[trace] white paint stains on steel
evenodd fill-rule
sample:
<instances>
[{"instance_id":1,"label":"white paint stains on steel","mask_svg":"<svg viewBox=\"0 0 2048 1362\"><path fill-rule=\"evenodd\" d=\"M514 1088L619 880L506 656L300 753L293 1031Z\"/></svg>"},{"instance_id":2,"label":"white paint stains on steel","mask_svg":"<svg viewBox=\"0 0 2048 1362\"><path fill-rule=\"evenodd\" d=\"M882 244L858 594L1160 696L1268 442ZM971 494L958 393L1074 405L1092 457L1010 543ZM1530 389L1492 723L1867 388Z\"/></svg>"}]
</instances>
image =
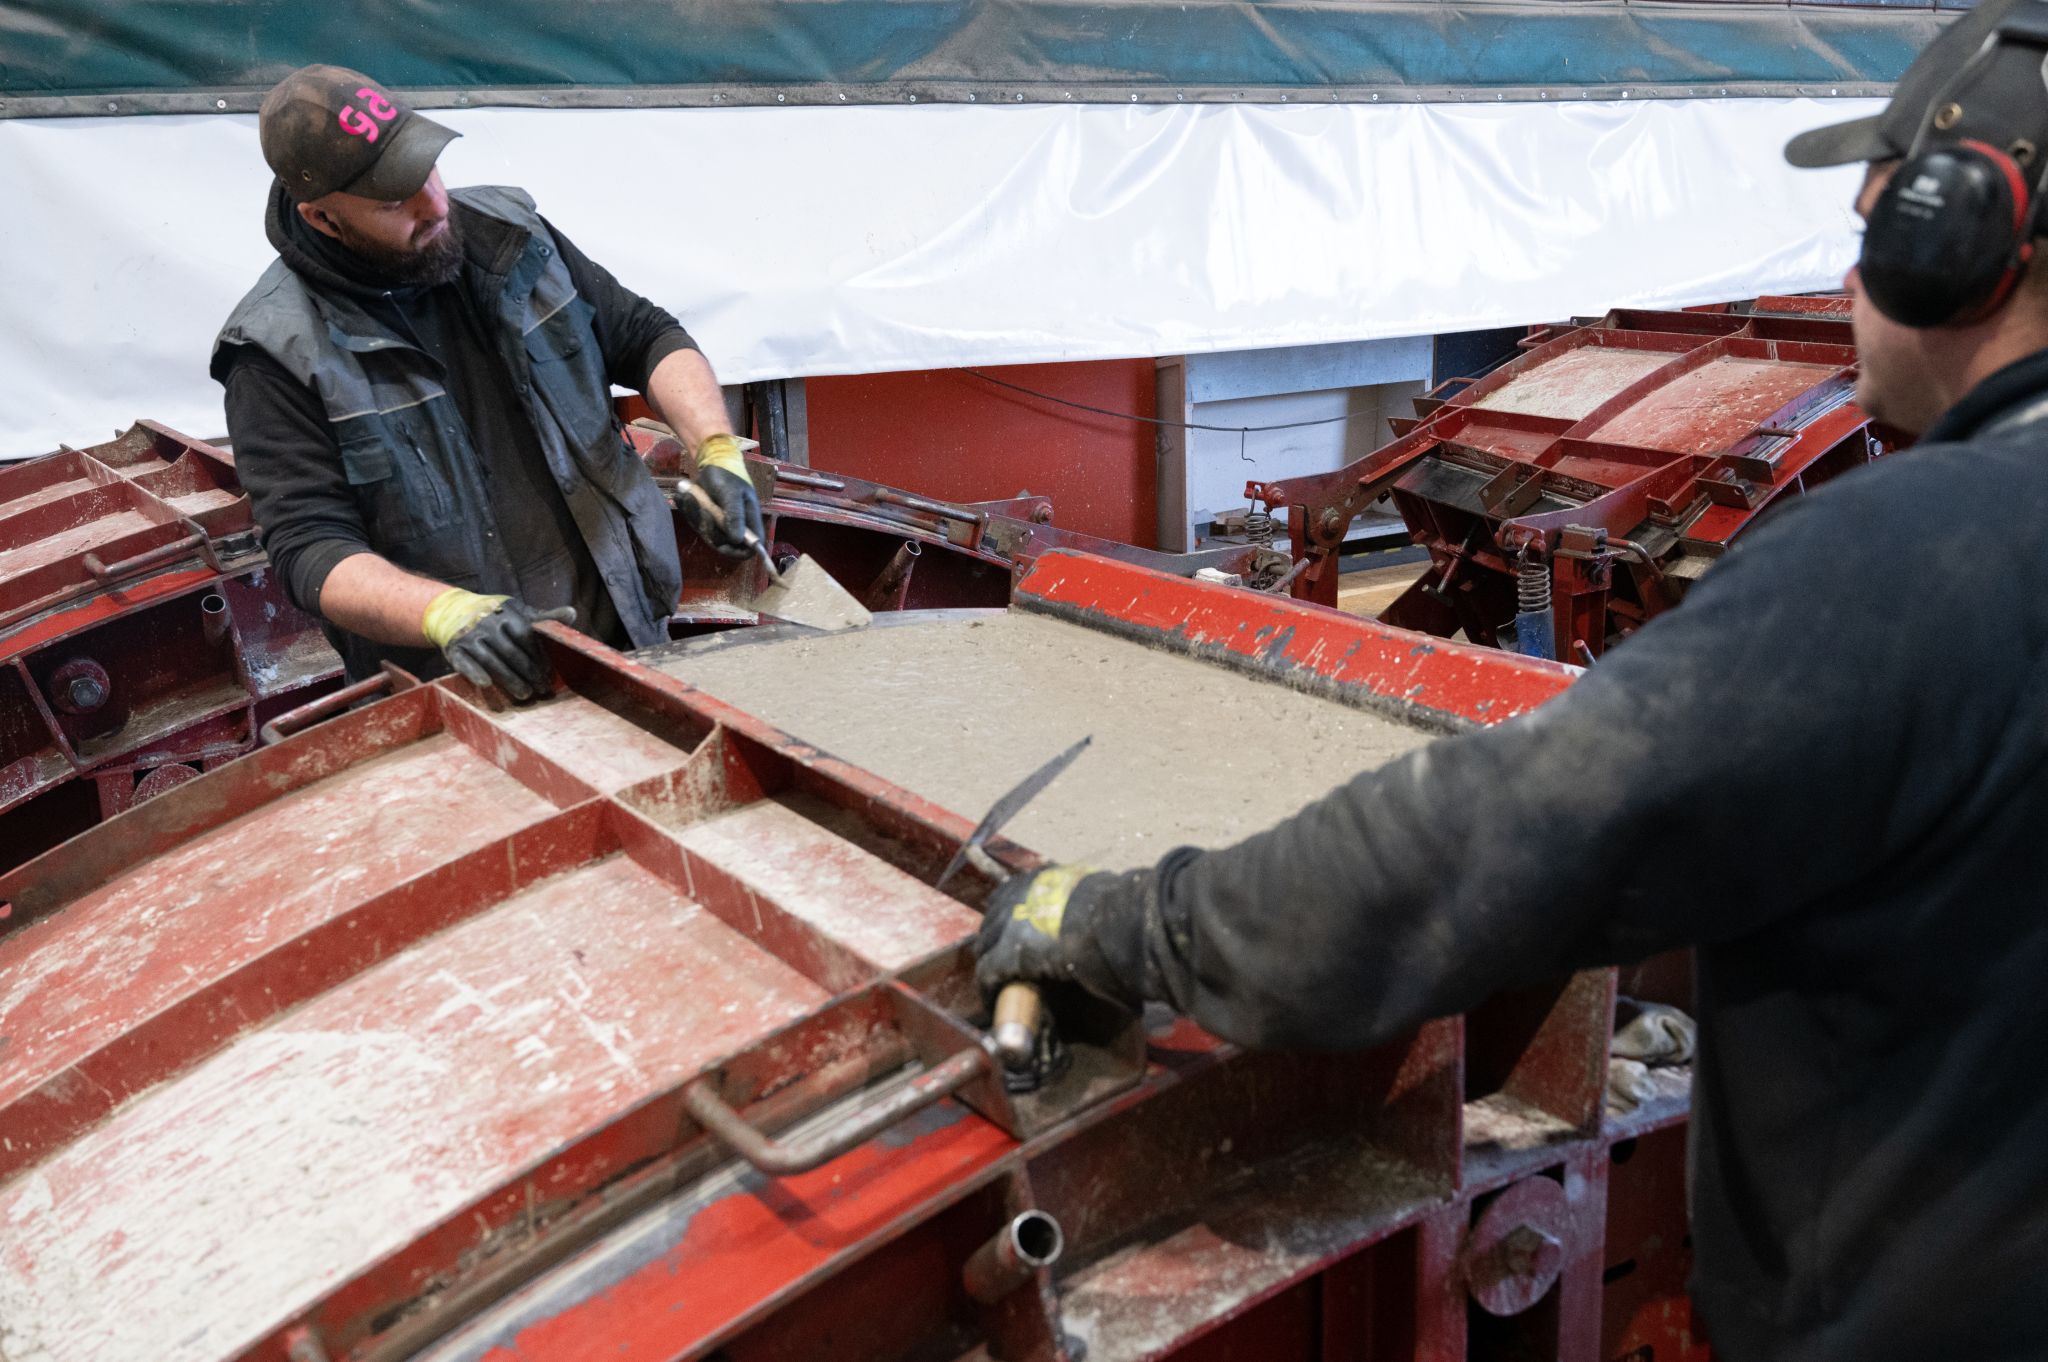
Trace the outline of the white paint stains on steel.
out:
<instances>
[{"instance_id":1,"label":"white paint stains on steel","mask_svg":"<svg viewBox=\"0 0 2048 1362\"><path fill-rule=\"evenodd\" d=\"M0 1077L0 1096L12 1096L36 1085L123 1033L131 1024L402 881L549 815L553 806L448 737L438 735L349 769L243 816L131 871L0 943L0 1033L10 1036L8 1068Z\"/></svg>"},{"instance_id":2,"label":"white paint stains on steel","mask_svg":"<svg viewBox=\"0 0 2048 1362\"><path fill-rule=\"evenodd\" d=\"M1334 1253L1417 1216L1449 1190L1407 1163L1372 1150L1355 1150L1281 1164L1238 1182L1230 1192L1205 1197L1201 1221L1177 1230L1137 1235L1129 1245L1083 1267L1060 1283L1061 1328L1083 1342L1091 1357L1147 1357L1175 1342L1200 1324L1221 1318Z\"/></svg>"},{"instance_id":3,"label":"white paint stains on steel","mask_svg":"<svg viewBox=\"0 0 2048 1362\"><path fill-rule=\"evenodd\" d=\"M0 515L12 517L39 506L62 500L74 495L91 491L96 484L89 478L79 477L61 481L0 501Z\"/></svg>"},{"instance_id":4,"label":"white paint stains on steel","mask_svg":"<svg viewBox=\"0 0 2048 1362\"><path fill-rule=\"evenodd\" d=\"M206 511L233 505L241 499L240 493L216 488L197 490L183 495L163 498L185 516L195 516Z\"/></svg>"},{"instance_id":5,"label":"white paint stains on steel","mask_svg":"<svg viewBox=\"0 0 2048 1362\"><path fill-rule=\"evenodd\" d=\"M309 629L290 637L279 648L277 639L270 640L267 649L247 651L244 655L251 685L260 697L290 689L336 666L339 660L318 629ZM274 618L277 612L276 603L266 600L263 606L266 619Z\"/></svg>"},{"instance_id":6,"label":"white paint stains on steel","mask_svg":"<svg viewBox=\"0 0 2048 1362\"><path fill-rule=\"evenodd\" d=\"M80 553L102 547L122 537L153 528L158 524L140 512L131 510L97 517L63 531L26 541L0 553L0 581Z\"/></svg>"},{"instance_id":7,"label":"white paint stains on steel","mask_svg":"<svg viewBox=\"0 0 2048 1362\"><path fill-rule=\"evenodd\" d=\"M896 970L975 933L981 915L869 852L841 838L790 808L765 800L683 829L673 835L688 848L713 862L768 900L886 972Z\"/></svg>"},{"instance_id":8,"label":"white paint stains on steel","mask_svg":"<svg viewBox=\"0 0 2048 1362\"><path fill-rule=\"evenodd\" d=\"M133 1106L116 1121L126 1140L93 1141L10 1184L0 1196L0 1350L11 1362L71 1362L75 1359L220 1358L253 1338L249 1323L274 1315L281 1279L297 1276L301 1291L381 1246L389 1231L379 1209L438 1192L432 1173L373 1157L384 1127L405 1117L395 1100L415 1089L423 1059L410 1037L390 1032L292 1032L252 1035L228 1055ZM348 1092L351 1073L379 1070L384 1087ZM308 1174L336 1166L352 1169L346 1181ZM264 1095L253 1101L247 1086L259 1078Z\"/></svg>"},{"instance_id":9,"label":"white paint stains on steel","mask_svg":"<svg viewBox=\"0 0 2048 1362\"><path fill-rule=\"evenodd\" d=\"M1675 452L1706 452L1726 448L1751 433L1755 426L1837 370L1831 365L1722 355L1669 382L1602 424L1590 437L1600 441L1638 445Z\"/></svg>"},{"instance_id":10,"label":"white paint stains on steel","mask_svg":"<svg viewBox=\"0 0 2048 1362\"><path fill-rule=\"evenodd\" d=\"M683 766L618 792L619 802L665 827L678 827L703 817L710 811L725 807L729 801L723 757L723 735L718 733L702 744Z\"/></svg>"},{"instance_id":11,"label":"white paint stains on steel","mask_svg":"<svg viewBox=\"0 0 2048 1362\"><path fill-rule=\"evenodd\" d=\"M1267 827L1349 778L1429 741L1429 735L1385 717L1041 615L1008 614L983 618L954 618L676 655L662 669L973 821L1020 779L1082 735L1094 735L1092 747L1007 826L1003 835L1048 857L1116 869L1147 865L1177 845L1223 846Z\"/></svg>"},{"instance_id":12,"label":"white paint stains on steel","mask_svg":"<svg viewBox=\"0 0 2048 1362\"><path fill-rule=\"evenodd\" d=\"M538 884L240 1039L220 1054L130 1103L107 1122L0 1190L0 1348L8 1362L209 1362L245 1347L363 1266L401 1248L655 1091L683 1080L827 1000L817 988L625 858L616 856Z\"/></svg>"},{"instance_id":13,"label":"white paint stains on steel","mask_svg":"<svg viewBox=\"0 0 2048 1362\"><path fill-rule=\"evenodd\" d=\"M1677 352L1649 351L1603 346L1581 346L1567 351L1520 374L1499 389L1472 404L1477 408L1575 420L1581 419L1639 379L1680 357Z\"/></svg>"},{"instance_id":14,"label":"white paint stains on steel","mask_svg":"<svg viewBox=\"0 0 2048 1362\"><path fill-rule=\"evenodd\" d=\"M1463 1141L1468 1149L1492 1149L1504 1152L1520 1152L1574 1138L1577 1133L1573 1123L1502 1091L1465 1103L1463 1110Z\"/></svg>"},{"instance_id":15,"label":"white paint stains on steel","mask_svg":"<svg viewBox=\"0 0 2048 1362\"><path fill-rule=\"evenodd\" d=\"M594 788L609 793L683 766L690 753L586 698L565 692L553 698L493 715L494 722Z\"/></svg>"}]
</instances>

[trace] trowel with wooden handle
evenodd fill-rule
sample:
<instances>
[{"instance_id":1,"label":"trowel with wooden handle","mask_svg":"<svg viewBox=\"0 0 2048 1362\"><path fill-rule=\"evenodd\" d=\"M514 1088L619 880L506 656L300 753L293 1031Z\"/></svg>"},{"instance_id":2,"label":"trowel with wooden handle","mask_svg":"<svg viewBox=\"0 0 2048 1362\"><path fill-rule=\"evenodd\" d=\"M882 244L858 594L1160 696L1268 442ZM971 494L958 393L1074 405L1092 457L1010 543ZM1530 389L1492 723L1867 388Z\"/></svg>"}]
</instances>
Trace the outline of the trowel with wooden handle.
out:
<instances>
[{"instance_id":1,"label":"trowel with wooden handle","mask_svg":"<svg viewBox=\"0 0 2048 1362\"><path fill-rule=\"evenodd\" d=\"M766 544L750 527L743 531L746 546L758 557L766 574L766 585L753 590L744 585L734 598L734 604L759 614L827 632L866 626L873 618L868 609L809 555L801 555L785 570L779 570ZM725 515L714 499L689 477L681 477L676 492L693 500L716 525L726 527Z\"/></svg>"},{"instance_id":2,"label":"trowel with wooden handle","mask_svg":"<svg viewBox=\"0 0 2048 1362\"><path fill-rule=\"evenodd\" d=\"M1010 872L986 852L986 844L1001 828L1072 763L1093 741L1087 735L1037 769L998 799L934 883L940 890L969 863L998 886L1010 879ZM1032 1074L1034 1062L1039 1053L1043 1019L1043 1002L1038 986L1022 981L1008 984L1000 992L994 1007L990 1033L995 1051L1005 1067L1012 1091L1028 1091L1042 1075Z\"/></svg>"}]
</instances>

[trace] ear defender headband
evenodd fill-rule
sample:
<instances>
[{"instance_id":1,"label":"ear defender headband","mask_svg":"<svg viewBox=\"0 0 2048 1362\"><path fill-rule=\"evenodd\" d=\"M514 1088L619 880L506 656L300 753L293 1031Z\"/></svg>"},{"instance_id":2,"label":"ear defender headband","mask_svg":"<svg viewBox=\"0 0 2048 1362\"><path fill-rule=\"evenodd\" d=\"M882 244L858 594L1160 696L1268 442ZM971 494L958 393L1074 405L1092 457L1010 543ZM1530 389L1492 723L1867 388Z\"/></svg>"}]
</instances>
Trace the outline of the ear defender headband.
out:
<instances>
[{"instance_id":1,"label":"ear defender headband","mask_svg":"<svg viewBox=\"0 0 2048 1362\"><path fill-rule=\"evenodd\" d=\"M2032 259L2048 187L2040 148L2023 139L2013 141L2012 118L1994 118L2002 102L1991 92L2022 90L2048 104L2048 2L2034 0L2017 7L1933 102L1912 146L1869 213L1859 268L1865 295L1884 316L1914 329L1969 324L1991 316L2008 300Z\"/></svg>"}]
</instances>

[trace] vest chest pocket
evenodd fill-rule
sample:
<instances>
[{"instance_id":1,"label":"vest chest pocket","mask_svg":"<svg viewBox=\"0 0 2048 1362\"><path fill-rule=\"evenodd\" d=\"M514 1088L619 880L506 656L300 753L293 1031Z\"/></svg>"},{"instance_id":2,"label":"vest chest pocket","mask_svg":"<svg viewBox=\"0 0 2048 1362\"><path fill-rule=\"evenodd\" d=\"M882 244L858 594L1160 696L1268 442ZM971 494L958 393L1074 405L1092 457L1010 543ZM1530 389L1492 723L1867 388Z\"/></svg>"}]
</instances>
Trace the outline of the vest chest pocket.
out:
<instances>
[{"instance_id":1,"label":"vest chest pocket","mask_svg":"<svg viewBox=\"0 0 2048 1362\"><path fill-rule=\"evenodd\" d=\"M340 454L345 476L354 489L374 547L412 543L445 528L454 518L452 492L444 473L436 467L416 437L401 425L379 423L378 428L351 432L340 437Z\"/></svg>"},{"instance_id":2,"label":"vest chest pocket","mask_svg":"<svg viewBox=\"0 0 2048 1362\"><path fill-rule=\"evenodd\" d=\"M609 381L604 369L603 357L590 326L595 311L581 297L572 295L524 335L523 343L537 391L556 421L572 441L586 446L608 434L613 424Z\"/></svg>"}]
</instances>

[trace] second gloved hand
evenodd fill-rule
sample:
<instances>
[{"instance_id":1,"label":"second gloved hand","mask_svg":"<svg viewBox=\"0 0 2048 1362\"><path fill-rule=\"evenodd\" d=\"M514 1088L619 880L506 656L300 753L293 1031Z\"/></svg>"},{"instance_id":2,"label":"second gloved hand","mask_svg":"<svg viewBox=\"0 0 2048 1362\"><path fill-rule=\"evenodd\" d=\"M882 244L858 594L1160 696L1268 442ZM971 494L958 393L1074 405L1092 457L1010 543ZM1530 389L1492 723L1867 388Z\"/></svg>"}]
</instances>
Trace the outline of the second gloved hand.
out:
<instances>
[{"instance_id":1,"label":"second gloved hand","mask_svg":"<svg viewBox=\"0 0 2048 1362\"><path fill-rule=\"evenodd\" d=\"M697 535L727 557L745 557L752 553L746 534L750 530L757 540L766 540L758 497L747 471L742 451L733 436L722 434L708 437L698 449L695 482L719 508L720 515L714 518L694 498L679 490L673 502Z\"/></svg>"},{"instance_id":2,"label":"second gloved hand","mask_svg":"<svg viewBox=\"0 0 2048 1362\"><path fill-rule=\"evenodd\" d=\"M496 686L518 702L547 692L553 671L531 626L540 621L574 622L575 610L568 606L538 612L515 598L483 595L452 587L429 603L421 627L456 672L479 687Z\"/></svg>"},{"instance_id":3,"label":"second gloved hand","mask_svg":"<svg viewBox=\"0 0 2048 1362\"><path fill-rule=\"evenodd\" d=\"M1133 877L1095 871L1083 866L1052 866L1029 875L1014 876L991 893L975 945L978 987L991 1001L1006 984L1018 981L1051 984L1070 983L1134 1011L1142 1006L1143 999L1110 962L1102 929L1121 927L1120 915L1139 910L1139 902L1125 891Z\"/></svg>"}]
</instances>

